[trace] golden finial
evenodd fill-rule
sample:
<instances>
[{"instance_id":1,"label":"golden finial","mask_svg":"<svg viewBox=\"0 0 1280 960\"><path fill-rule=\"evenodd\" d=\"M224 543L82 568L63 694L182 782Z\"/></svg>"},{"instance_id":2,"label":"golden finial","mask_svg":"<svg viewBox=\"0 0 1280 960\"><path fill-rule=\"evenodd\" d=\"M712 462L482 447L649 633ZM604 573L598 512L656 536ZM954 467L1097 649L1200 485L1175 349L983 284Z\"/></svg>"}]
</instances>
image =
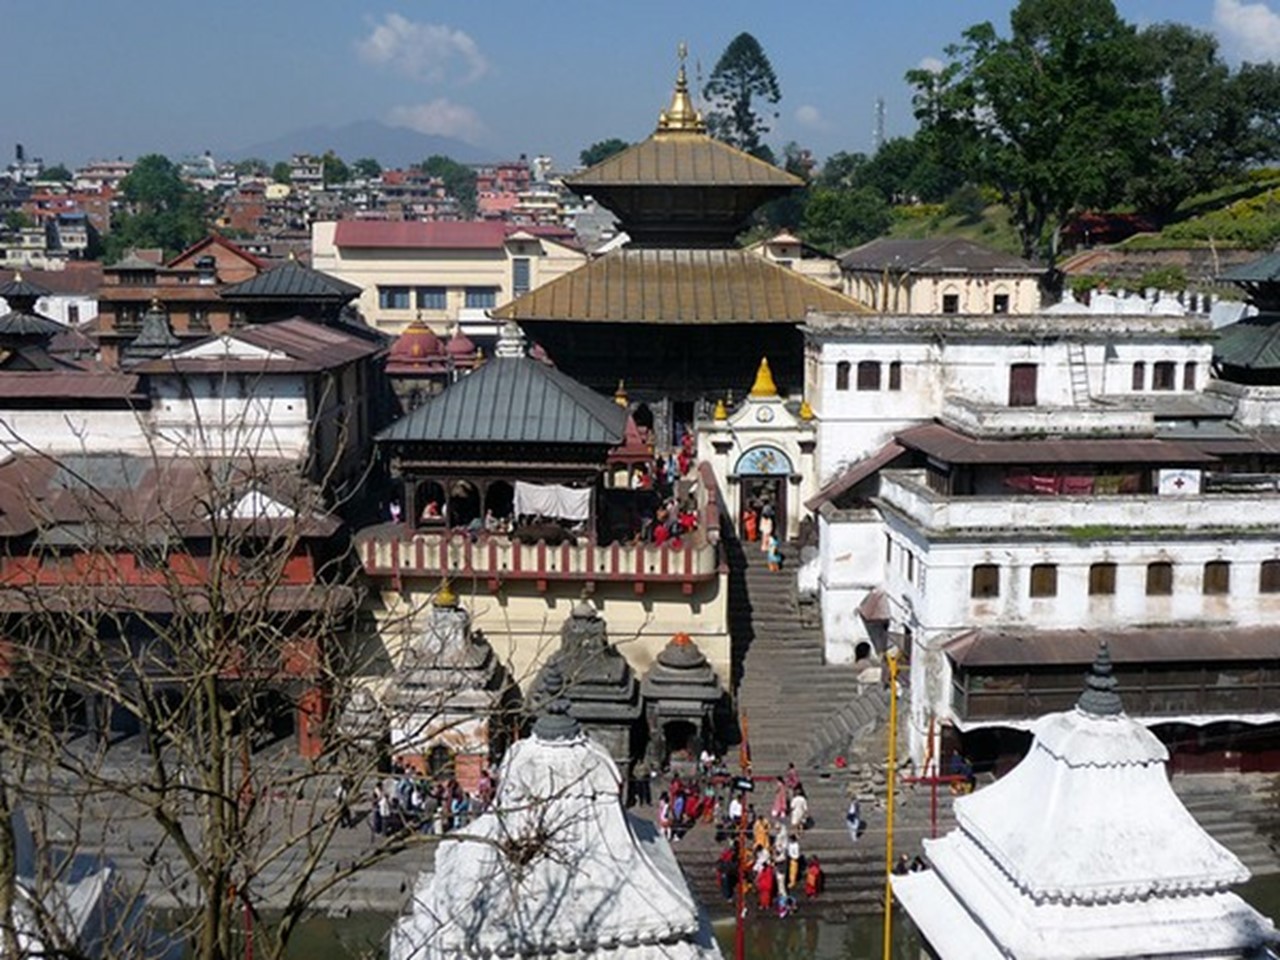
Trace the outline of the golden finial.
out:
<instances>
[{"instance_id":1,"label":"golden finial","mask_svg":"<svg viewBox=\"0 0 1280 960\"><path fill-rule=\"evenodd\" d=\"M23 281L22 271L18 270L14 272L13 283L22 283Z\"/></svg>"},{"instance_id":2,"label":"golden finial","mask_svg":"<svg viewBox=\"0 0 1280 960\"><path fill-rule=\"evenodd\" d=\"M718 399L714 408L713 417L714 421L725 421L728 417L727 408L724 399Z\"/></svg>"},{"instance_id":3,"label":"golden finial","mask_svg":"<svg viewBox=\"0 0 1280 960\"><path fill-rule=\"evenodd\" d=\"M802 400L798 413L800 419L804 421L811 421L814 417L814 412L809 402L806 398Z\"/></svg>"},{"instance_id":4,"label":"golden finial","mask_svg":"<svg viewBox=\"0 0 1280 960\"><path fill-rule=\"evenodd\" d=\"M451 586L449 578L443 579L434 599L433 604L436 608L456 608L458 605L458 599Z\"/></svg>"},{"instance_id":5,"label":"golden finial","mask_svg":"<svg viewBox=\"0 0 1280 960\"><path fill-rule=\"evenodd\" d=\"M298 262L297 254L295 250L289 250L287 257L288 262Z\"/></svg>"},{"instance_id":6,"label":"golden finial","mask_svg":"<svg viewBox=\"0 0 1280 960\"><path fill-rule=\"evenodd\" d=\"M155 312L164 312L161 302L158 295L153 295L151 299L149 310Z\"/></svg>"},{"instance_id":7,"label":"golden finial","mask_svg":"<svg viewBox=\"0 0 1280 960\"><path fill-rule=\"evenodd\" d=\"M706 126L700 113L694 106L689 92L684 60L687 56L687 45L682 41L678 46L679 65L676 84L670 106L660 114L657 133L685 132L706 133Z\"/></svg>"},{"instance_id":8,"label":"golden finial","mask_svg":"<svg viewBox=\"0 0 1280 960\"><path fill-rule=\"evenodd\" d=\"M624 380L620 378L618 384L614 397L614 403L625 409L629 403Z\"/></svg>"},{"instance_id":9,"label":"golden finial","mask_svg":"<svg viewBox=\"0 0 1280 960\"><path fill-rule=\"evenodd\" d=\"M762 357L753 386L750 392L750 397L759 398L778 397L778 391L766 356Z\"/></svg>"}]
</instances>

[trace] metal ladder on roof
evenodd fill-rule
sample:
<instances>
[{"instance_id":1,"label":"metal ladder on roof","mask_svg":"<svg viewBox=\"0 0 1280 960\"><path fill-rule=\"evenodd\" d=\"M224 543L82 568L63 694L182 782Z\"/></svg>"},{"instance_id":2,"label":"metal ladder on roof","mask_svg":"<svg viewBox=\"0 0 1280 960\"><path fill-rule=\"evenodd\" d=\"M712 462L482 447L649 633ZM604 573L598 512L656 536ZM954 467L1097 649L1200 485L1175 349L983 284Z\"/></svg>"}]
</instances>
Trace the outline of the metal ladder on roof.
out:
<instances>
[{"instance_id":1,"label":"metal ladder on roof","mask_svg":"<svg viewBox=\"0 0 1280 960\"><path fill-rule=\"evenodd\" d=\"M1071 392L1074 406L1086 406L1090 400L1090 387L1086 356L1084 345L1078 341L1072 340L1067 342L1067 347Z\"/></svg>"}]
</instances>

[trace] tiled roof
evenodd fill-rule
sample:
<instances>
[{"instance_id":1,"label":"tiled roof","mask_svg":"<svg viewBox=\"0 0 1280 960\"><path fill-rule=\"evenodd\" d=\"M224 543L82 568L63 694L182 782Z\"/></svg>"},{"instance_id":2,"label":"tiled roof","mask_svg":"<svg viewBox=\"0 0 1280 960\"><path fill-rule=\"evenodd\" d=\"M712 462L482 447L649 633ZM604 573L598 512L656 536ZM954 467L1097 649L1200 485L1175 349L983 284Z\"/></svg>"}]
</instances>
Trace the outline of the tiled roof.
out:
<instances>
[{"instance_id":1,"label":"tiled roof","mask_svg":"<svg viewBox=\"0 0 1280 960\"><path fill-rule=\"evenodd\" d=\"M896 272L991 273L1039 275L1044 269L1023 259L988 248L963 238L938 237L923 239L904 239L882 238L871 241L845 253L840 258L841 267L848 270L890 270Z\"/></svg>"},{"instance_id":2,"label":"tiled roof","mask_svg":"<svg viewBox=\"0 0 1280 960\"><path fill-rule=\"evenodd\" d=\"M0 285L0 298L10 299L15 297L35 300L50 294L50 290L44 286L31 282L25 275L15 274L11 279Z\"/></svg>"},{"instance_id":3,"label":"tiled roof","mask_svg":"<svg viewBox=\"0 0 1280 960\"><path fill-rule=\"evenodd\" d=\"M331 298L351 299L357 297L362 292L360 287L303 265L293 260L288 260L245 281L222 288L220 292L223 299L286 299L290 300Z\"/></svg>"},{"instance_id":4,"label":"tiled roof","mask_svg":"<svg viewBox=\"0 0 1280 960\"><path fill-rule=\"evenodd\" d=\"M598 394L559 371L529 357L497 358L453 384L377 435L378 442L414 441L442 443L465 443L582 444L616 446L623 438L627 413L610 398Z\"/></svg>"},{"instance_id":5,"label":"tiled roof","mask_svg":"<svg viewBox=\"0 0 1280 960\"><path fill-rule=\"evenodd\" d=\"M0 371L0 406L26 405L37 400L75 406L82 401L128 401L134 399L142 399L137 376L106 370L93 370L66 369L45 371Z\"/></svg>"},{"instance_id":6,"label":"tiled roof","mask_svg":"<svg viewBox=\"0 0 1280 960\"><path fill-rule=\"evenodd\" d=\"M23 279L46 289L53 295L79 295L86 296L95 294L102 284L102 264L96 261L69 261L62 270L45 271L23 268L19 271L0 269L0 282L9 282L16 273L21 273Z\"/></svg>"},{"instance_id":7,"label":"tiled roof","mask_svg":"<svg viewBox=\"0 0 1280 960\"><path fill-rule=\"evenodd\" d=\"M663 134L659 133L612 156L583 172L566 178L565 185L588 192L595 186L653 185L708 186L766 186L792 188L804 185L800 178L733 147L699 133Z\"/></svg>"},{"instance_id":8,"label":"tiled roof","mask_svg":"<svg viewBox=\"0 0 1280 960\"><path fill-rule=\"evenodd\" d=\"M869 313L867 307L790 269L741 250L711 249L623 249L616 250L540 287L493 312L498 319L671 324L801 323L810 310L838 313Z\"/></svg>"},{"instance_id":9,"label":"tiled roof","mask_svg":"<svg viewBox=\"0 0 1280 960\"><path fill-rule=\"evenodd\" d=\"M553 226L515 225L492 221L434 221L430 222L342 221L336 225L334 242L337 247L366 248L500 249L510 234L519 231L565 244L576 244L575 234L567 228Z\"/></svg>"},{"instance_id":10,"label":"tiled roof","mask_svg":"<svg viewBox=\"0 0 1280 960\"><path fill-rule=\"evenodd\" d=\"M261 270L266 268L267 264L258 257L217 233L211 233L201 240L195 243L168 261L167 266L175 266L202 250L213 245L221 246L236 256Z\"/></svg>"}]
</instances>

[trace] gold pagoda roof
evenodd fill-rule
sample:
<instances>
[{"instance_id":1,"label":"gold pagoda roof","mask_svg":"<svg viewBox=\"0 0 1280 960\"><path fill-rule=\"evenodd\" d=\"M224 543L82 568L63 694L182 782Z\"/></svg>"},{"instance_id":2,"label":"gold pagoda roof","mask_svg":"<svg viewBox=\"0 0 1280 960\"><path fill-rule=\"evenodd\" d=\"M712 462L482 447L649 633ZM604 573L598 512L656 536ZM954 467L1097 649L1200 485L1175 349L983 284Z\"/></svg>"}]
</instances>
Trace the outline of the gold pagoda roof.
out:
<instances>
[{"instance_id":1,"label":"gold pagoda roof","mask_svg":"<svg viewBox=\"0 0 1280 960\"><path fill-rule=\"evenodd\" d=\"M583 192L594 186L660 185L673 186L765 186L790 189L804 185L802 179L745 152L709 137L706 125L689 92L683 61L685 49L681 44L681 63L670 105L660 113L657 129L650 137L565 180L566 184Z\"/></svg>"},{"instance_id":2,"label":"gold pagoda roof","mask_svg":"<svg viewBox=\"0 0 1280 960\"><path fill-rule=\"evenodd\" d=\"M792 188L803 186L803 179L699 132L680 131L660 132L580 173L566 178L566 183L585 192L595 186L654 185L683 186L762 186Z\"/></svg>"},{"instance_id":3,"label":"gold pagoda roof","mask_svg":"<svg viewBox=\"0 0 1280 960\"><path fill-rule=\"evenodd\" d=\"M802 323L810 310L865 314L872 312L865 305L753 253L737 249L622 249L612 252L546 284L492 312L495 319L668 324L719 324Z\"/></svg>"}]
</instances>

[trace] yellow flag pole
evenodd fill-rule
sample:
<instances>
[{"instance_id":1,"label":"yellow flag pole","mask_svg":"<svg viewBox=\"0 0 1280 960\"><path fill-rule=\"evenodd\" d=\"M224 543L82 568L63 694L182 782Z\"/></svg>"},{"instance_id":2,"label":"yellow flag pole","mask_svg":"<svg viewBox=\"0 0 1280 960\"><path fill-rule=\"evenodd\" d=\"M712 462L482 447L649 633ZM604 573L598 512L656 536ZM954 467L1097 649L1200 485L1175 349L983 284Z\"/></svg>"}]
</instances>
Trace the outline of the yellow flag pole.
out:
<instances>
[{"instance_id":1,"label":"yellow flag pole","mask_svg":"<svg viewBox=\"0 0 1280 960\"><path fill-rule=\"evenodd\" d=\"M884 914L883 929L883 960L891 960L892 911L892 892L891 881L893 865L893 848L895 801L897 729L897 692L898 652L890 650L887 654L890 700L887 756L888 764L886 773L887 793Z\"/></svg>"}]
</instances>

